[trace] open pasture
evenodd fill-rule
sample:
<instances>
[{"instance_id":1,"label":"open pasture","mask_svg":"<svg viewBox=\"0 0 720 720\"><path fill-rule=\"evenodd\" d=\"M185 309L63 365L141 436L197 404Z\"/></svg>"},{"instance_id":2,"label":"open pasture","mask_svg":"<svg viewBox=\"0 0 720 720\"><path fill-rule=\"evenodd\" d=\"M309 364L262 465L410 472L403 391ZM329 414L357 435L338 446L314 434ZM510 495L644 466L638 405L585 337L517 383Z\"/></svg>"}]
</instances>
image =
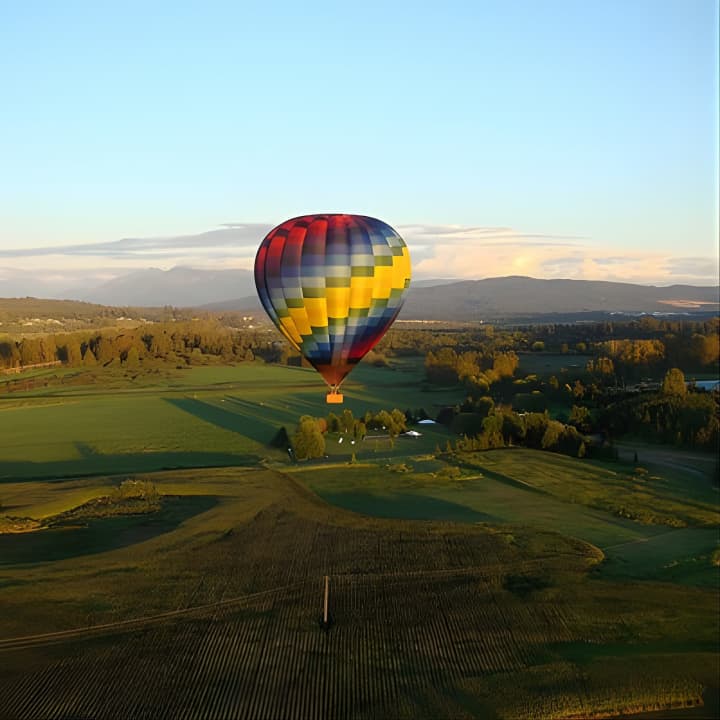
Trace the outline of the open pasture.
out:
<instances>
[{"instance_id":1,"label":"open pasture","mask_svg":"<svg viewBox=\"0 0 720 720\"><path fill-rule=\"evenodd\" d=\"M334 408L325 403L325 387L314 370L248 363L232 367L204 367L170 373L141 375L117 388L101 386L58 387L0 396L0 479L52 478L111 473L131 473L177 467L252 465L263 457L285 459L285 450L268 447L282 426L292 433L300 415L326 416ZM416 407L417 392L402 371L360 367L347 383L344 405L360 417L368 410ZM429 393L428 413L441 404L457 400L451 394ZM439 438L431 432L430 438L415 440L416 451L432 451ZM391 450L386 442L365 445L366 453ZM350 455L351 449L336 447L337 441L328 443L329 454ZM403 446L390 454L404 454Z\"/></svg>"},{"instance_id":2,"label":"open pasture","mask_svg":"<svg viewBox=\"0 0 720 720\"><path fill-rule=\"evenodd\" d=\"M202 421L173 404L183 398L144 393L140 396L113 394L66 398L60 403L0 410L0 479L63 477L85 474L124 473L172 467L240 464L257 461L262 446L248 437L220 426Z\"/></svg>"}]
</instances>

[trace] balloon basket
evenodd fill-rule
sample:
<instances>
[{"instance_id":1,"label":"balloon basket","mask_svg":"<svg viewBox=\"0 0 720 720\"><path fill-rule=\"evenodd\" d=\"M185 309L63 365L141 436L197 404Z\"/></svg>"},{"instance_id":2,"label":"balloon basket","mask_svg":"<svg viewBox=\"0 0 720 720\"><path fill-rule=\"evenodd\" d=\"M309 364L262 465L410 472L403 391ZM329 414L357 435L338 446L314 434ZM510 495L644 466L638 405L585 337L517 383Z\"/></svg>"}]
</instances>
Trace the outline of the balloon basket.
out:
<instances>
[{"instance_id":1,"label":"balloon basket","mask_svg":"<svg viewBox=\"0 0 720 720\"><path fill-rule=\"evenodd\" d=\"M343 394L339 393L335 391L327 392L326 399L327 404L343 404Z\"/></svg>"}]
</instances>

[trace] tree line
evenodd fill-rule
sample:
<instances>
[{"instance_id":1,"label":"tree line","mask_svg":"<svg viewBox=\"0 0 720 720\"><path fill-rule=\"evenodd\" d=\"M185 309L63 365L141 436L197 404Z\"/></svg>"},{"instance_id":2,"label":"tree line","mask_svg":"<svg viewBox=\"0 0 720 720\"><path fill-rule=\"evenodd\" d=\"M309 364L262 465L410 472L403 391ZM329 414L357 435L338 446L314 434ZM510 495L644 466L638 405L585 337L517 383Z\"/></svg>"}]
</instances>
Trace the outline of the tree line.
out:
<instances>
[{"instance_id":1,"label":"tree line","mask_svg":"<svg viewBox=\"0 0 720 720\"><path fill-rule=\"evenodd\" d=\"M439 353L443 359L442 365L450 366L446 355L450 349L458 356L472 351L490 359L495 353L522 352L547 352L598 357L605 356L615 361L615 371L625 378L633 379L651 370L661 373L673 367L680 367L688 371L700 371L715 368L720 360L720 317L701 320L659 320L650 316L627 322L605 322L527 326L518 328L504 328L488 325L471 328L391 329L378 346L378 352L389 357L424 356L430 365L436 365ZM443 372L433 373L431 377L444 383L448 376Z\"/></svg>"},{"instance_id":2,"label":"tree line","mask_svg":"<svg viewBox=\"0 0 720 720\"><path fill-rule=\"evenodd\" d=\"M714 318L703 321L662 321L647 317L633 322L542 325L517 328L502 328L490 325L437 329L390 329L368 361L381 363L392 357L425 356L428 381L440 384L477 379L482 387L508 375L508 367L517 368L517 352L555 352L609 358L614 364L614 372L628 380L652 370L662 372L674 366L693 371L712 369L720 360L720 319ZM200 355L215 356L233 361L249 359L257 355L269 362L299 362L296 352L275 332L235 329L241 318L231 313L208 315L193 320L174 308L156 309L158 322L147 322L134 329L108 329L24 336L0 336L0 369L60 360L71 366L100 364L133 362L145 359L193 362ZM98 318L115 317L120 309L99 307Z\"/></svg>"},{"instance_id":3,"label":"tree line","mask_svg":"<svg viewBox=\"0 0 720 720\"><path fill-rule=\"evenodd\" d=\"M184 365L196 364L211 356L228 362L251 361L258 357L270 362L284 362L294 354L285 343L276 340L274 335L260 331L234 330L224 326L215 320L150 323L128 330L109 329L37 336L31 335L17 339L0 337L0 368L14 368L58 360L70 367L88 367L113 365L136 369L141 363L164 363Z\"/></svg>"}]
</instances>

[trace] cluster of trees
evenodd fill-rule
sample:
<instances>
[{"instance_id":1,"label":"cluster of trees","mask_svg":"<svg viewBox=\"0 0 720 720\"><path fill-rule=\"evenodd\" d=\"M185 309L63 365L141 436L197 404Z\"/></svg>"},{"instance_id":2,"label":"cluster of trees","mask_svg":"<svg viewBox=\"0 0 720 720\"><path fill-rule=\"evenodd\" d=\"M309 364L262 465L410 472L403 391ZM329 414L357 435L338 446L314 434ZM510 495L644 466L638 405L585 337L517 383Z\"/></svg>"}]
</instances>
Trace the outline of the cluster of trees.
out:
<instances>
[{"instance_id":1,"label":"cluster of trees","mask_svg":"<svg viewBox=\"0 0 720 720\"><path fill-rule=\"evenodd\" d=\"M296 459L301 460L323 457L325 453L325 440L324 433L326 430L326 424L323 419L312 417L304 414L299 420L296 430L292 437L292 450Z\"/></svg>"},{"instance_id":2,"label":"cluster of trees","mask_svg":"<svg viewBox=\"0 0 720 720\"><path fill-rule=\"evenodd\" d=\"M325 420L327 432L345 434L356 440L363 440L369 431L379 431L393 438L407 430L407 417L405 413L396 408L391 411L382 410L378 412L367 411L363 417L355 418L351 410L346 408L340 416L331 412Z\"/></svg>"},{"instance_id":3,"label":"cluster of trees","mask_svg":"<svg viewBox=\"0 0 720 720\"><path fill-rule=\"evenodd\" d=\"M656 339L614 339L599 343L594 346L597 353L611 360L615 369L625 378L634 378L652 371L653 368L661 368L664 364L666 356L666 347L662 340Z\"/></svg>"},{"instance_id":4,"label":"cluster of trees","mask_svg":"<svg viewBox=\"0 0 720 720\"><path fill-rule=\"evenodd\" d=\"M589 360L586 365L586 371L592 375L603 379L615 377L615 367L612 359L605 356L601 356Z\"/></svg>"},{"instance_id":5,"label":"cluster of trees","mask_svg":"<svg viewBox=\"0 0 720 720\"><path fill-rule=\"evenodd\" d=\"M197 320L189 321L148 324L129 330L105 330L98 332L83 332L56 335L28 336L18 339L0 338L0 368L13 368L58 360L69 366L122 365L132 369L143 363L162 362L187 365L202 362L210 356L229 362L252 361L257 356L269 362L286 362L292 352L284 344L275 340L274 336L252 331L232 330L215 321Z\"/></svg>"},{"instance_id":6,"label":"cluster of trees","mask_svg":"<svg viewBox=\"0 0 720 720\"><path fill-rule=\"evenodd\" d=\"M578 379L561 382L554 375L545 383L536 378L515 382L531 391L517 393L505 399L516 411L543 412L554 406L554 416L585 434L595 432L614 438L630 433L651 441L686 445L699 448L715 449L718 442L719 397L717 392L697 391L686 383L684 374L675 367L667 371L662 381L647 385L642 392L636 387L624 389L618 387L618 379L611 371L612 362L605 357L588 363L591 376L583 381ZM564 405L568 410L557 410Z\"/></svg>"},{"instance_id":7,"label":"cluster of trees","mask_svg":"<svg viewBox=\"0 0 720 720\"><path fill-rule=\"evenodd\" d=\"M291 440L294 455L297 460L322 457L325 453L325 433L340 434L353 441L363 441L370 432L378 432L393 439L407 430L407 418L405 413L396 408L391 411L383 410L374 413L368 410L362 418L355 418L350 409L345 409L339 416L332 412L325 418L315 418L308 415L301 416Z\"/></svg>"},{"instance_id":8,"label":"cluster of trees","mask_svg":"<svg viewBox=\"0 0 720 720\"><path fill-rule=\"evenodd\" d=\"M432 383L446 385L462 382L480 392L486 391L494 383L504 378L512 377L518 367L519 361L517 354L512 351L494 351L487 353L482 351L470 350L458 352L451 347L442 347L436 352L428 351L425 360L425 369L427 380Z\"/></svg>"},{"instance_id":9,"label":"cluster of trees","mask_svg":"<svg viewBox=\"0 0 720 720\"><path fill-rule=\"evenodd\" d=\"M569 408L572 404L586 404L595 405L602 402L606 395L608 387L616 387L617 379L612 375L599 377L595 376L585 377L584 381L578 377L561 375L560 379L554 375L545 381L534 375L530 375L522 379L516 380L510 388L504 388L503 398L507 403L511 403L516 410L530 412L542 412L553 406L565 406Z\"/></svg>"},{"instance_id":10,"label":"cluster of trees","mask_svg":"<svg viewBox=\"0 0 720 720\"><path fill-rule=\"evenodd\" d=\"M481 450L513 446L520 446L562 453L576 457L583 457L586 453L585 437L576 426L551 419L547 412L518 413L507 407L496 407L491 397L482 397L475 400L468 398L461 406L451 409L450 427L457 434L461 436L456 445L457 450ZM438 420L448 421L447 413Z\"/></svg>"},{"instance_id":11,"label":"cluster of trees","mask_svg":"<svg viewBox=\"0 0 720 720\"><path fill-rule=\"evenodd\" d=\"M49 335L38 337L28 337L18 341L8 338L0 338L0 368L7 369L42 363L51 362L58 360L58 348L55 336Z\"/></svg>"},{"instance_id":12,"label":"cluster of trees","mask_svg":"<svg viewBox=\"0 0 720 720\"><path fill-rule=\"evenodd\" d=\"M684 375L678 368L668 370L658 392L625 397L600 409L597 424L614 437L630 433L650 440L711 450L720 448L720 396L718 392L696 392L688 390Z\"/></svg>"}]
</instances>

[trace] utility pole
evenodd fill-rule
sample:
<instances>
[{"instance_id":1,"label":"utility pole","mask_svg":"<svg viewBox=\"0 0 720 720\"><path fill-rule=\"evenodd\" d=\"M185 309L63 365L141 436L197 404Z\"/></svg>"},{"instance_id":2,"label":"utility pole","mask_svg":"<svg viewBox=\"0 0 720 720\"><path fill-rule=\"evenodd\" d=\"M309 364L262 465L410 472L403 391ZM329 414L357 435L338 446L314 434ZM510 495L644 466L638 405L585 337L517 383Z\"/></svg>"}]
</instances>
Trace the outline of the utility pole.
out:
<instances>
[{"instance_id":1,"label":"utility pole","mask_svg":"<svg viewBox=\"0 0 720 720\"><path fill-rule=\"evenodd\" d=\"M323 622L323 627L327 629L329 626L329 616L328 612L329 598L329 576L326 575L324 579L324 599Z\"/></svg>"}]
</instances>

